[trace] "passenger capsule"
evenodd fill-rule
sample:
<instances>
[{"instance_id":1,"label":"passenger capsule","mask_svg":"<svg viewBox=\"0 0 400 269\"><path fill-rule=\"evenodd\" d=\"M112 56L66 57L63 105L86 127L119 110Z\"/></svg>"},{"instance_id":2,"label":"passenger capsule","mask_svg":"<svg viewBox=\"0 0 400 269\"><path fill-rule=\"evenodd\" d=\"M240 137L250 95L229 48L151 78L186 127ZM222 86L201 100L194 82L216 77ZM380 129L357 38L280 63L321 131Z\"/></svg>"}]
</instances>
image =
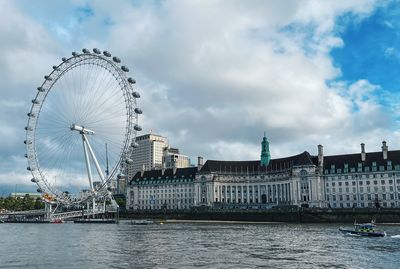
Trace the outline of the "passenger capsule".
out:
<instances>
[{"instance_id":1,"label":"passenger capsule","mask_svg":"<svg viewBox=\"0 0 400 269\"><path fill-rule=\"evenodd\" d=\"M132 148L138 148L139 146L140 145L136 142L132 142L131 145Z\"/></svg>"},{"instance_id":2,"label":"passenger capsule","mask_svg":"<svg viewBox=\"0 0 400 269\"><path fill-rule=\"evenodd\" d=\"M135 108L134 110L136 114L142 114L143 113L141 109L139 108Z\"/></svg>"},{"instance_id":3,"label":"passenger capsule","mask_svg":"<svg viewBox=\"0 0 400 269\"><path fill-rule=\"evenodd\" d=\"M24 144L32 144L32 141L28 140L24 140Z\"/></svg>"},{"instance_id":4,"label":"passenger capsule","mask_svg":"<svg viewBox=\"0 0 400 269\"><path fill-rule=\"evenodd\" d=\"M121 66L121 69L125 72L129 72L129 69L125 66Z\"/></svg>"},{"instance_id":5,"label":"passenger capsule","mask_svg":"<svg viewBox=\"0 0 400 269\"><path fill-rule=\"evenodd\" d=\"M35 178L33 178L32 177L31 182L35 183L39 182L39 180Z\"/></svg>"},{"instance_id":6,"label":"passenger capsule","mask_svg":"<svg viewBox=\"0 0 400 269\"><path fill-rule=\"evenodd\" d=\"M54 65L52 68L54 69L52 70L56 70L57 68L58 67Z\"/></svg>"},{"instance_id":7,"label":"passenger capsule","mask_svg":"<svg viewBox=\"0 0 400 269\"><path fill-rule=\"evenodd\" d=\"M136 131L141 131L142 129L142 127L136 124L135 123L134 128Z\"/></svg>"},{"instance_id":8,"label":"passenger capsule","mask_svg":"<svg viewBox=\"0 0 400 269\"><path fill-rule=\"evenodd\" d=\"M123 174L118 174L117 177L119 179L124 179L125 177L125 175Z\"/></svg>"},{"instance_id":9,"label":"passenger capsule","mask_svg":"<svg viewBox=\"0 0 400 269\"><path fill-rule=\"evenodd\" d=\"M93 52L97 54L101 54L101 51L99 49L95 48L94 47Z\"/></svg>"},{"instance_id":10,"label":"passenger capsule","mask_svg":"<svg viewBox=\"0 0 400 269\"><path fill-rule=\"evenodd\" d=\"M107 51L103 51L103 55L107 57L111 57L111 53L110 53Z\"/></svg>"},{"instance_id":11,"label":"passenger capsule","mask_svg":"<svg viewBox=\"0 0 400 269\"><path fill-rule=\"evenodd\" d=\"M40 103L37 99L33 99L32 102L34 104L39 104Z\"/></svg>"},{"instance_id":12,"label":"passenger capsule","mask_svg":"<svg viewBox=\"0 0 400 269\"><path fill-rule=\"evenodd\" d=\"M36 115L34 113L30 112L26 114L28 115L26 116L34 118Z\"/></svg>"},{"instance_id":13,"label":"passenger capsule","mask_svg":"<svg viewBox=\"0 0 400 269\"><path fill-rule=\"evenodd\" d=\"M132 93L133 97L138 98L140 98L140 94L138 92L134 92Z\"/></svg>"},{"instance_id":14,"label":"passenger capsule","mask_svg":"<svg viewBox=\"0 0 400 269\"><path fill-rule=\"evenodd\" d=\"M67 60L64 56L62 59L63 62L67 61Z\"/></svg>"},{"instance_id":15,"label":"passenger capsule","mask_svg":"<svg viewBox=\"0 0 400 269\"><path fill-rule=\"evenodd\" d=\"M131 159L127 159L124 161L128 164L132 164L133 162L133 160Z\"/></svg>"},{"instance_id":16,"label":"passenger capsule","mask_svg":"<svg viewBox=\"0 0 400 269\"><path fill-rule=\"evenodd\" d=\"M42 87L37 87L37 90L41 92L44 92L46 90Z\"/></svg>"},{"instance_id":17,"label":"passenger capsule","mask_svg":"<svg viewBox=\"0 0 400 269\"><path fill-rule=\"evenodd\" d=\"M53 79L49 76L48 75L44 76L45 79L51 81Z\"/></svg>"},{"instance_id":18,"label":"passenger capsule","mask_svg":"<svg viewBox=\"0 0 400 269\"><path fill-rule=\"evenodd\" d=\"M28 154L24 154L24 157L27 158L28 158Z\"/></svg>"},{"instance_id":19,"label":"passenger capsule","mask_svg":"<svg viewBox=\"0 0 400 269\"><path fill-rule=\"evenodd\" d=\"M130 77L129 76L128 81L129 83L134 84L137 82L132 78Z\"/></svg>"},{"instance_id":20,"label":"passenger capsule","mask_svg":"<svg viewBox=\"0 0 400 269\"><path fill-rule=\"evenodd\" d=\"M34 171L35 169L30 167L29 165L27 168L28 171Z\"/></svg>"},{"instance_id":21,"label":"passenger capsule","mask_svg":"<svg viewBox=\"0 0 400 269\"><path fill-rule=\"evenodd\" d=\"M120 63L122 61L117 57L113 57L113 61L117 63Z\"/></svg>"},{"instance_id":22,"label":"passenger capsule","mask_svg":"<svg viewBox=\"0 0 400 269\"><path fill-rule=\"evenodd\" d=\"M72 54L75 58L78 54L77 52L72 52Z\"/></svg>"},{"instance_id":23,"label":"passenger capsule","mask_svg":"<svg viewBox=\"0 0 400 269\"><path fill-rule=\"evenodd\" d=\"M91 52L87 49L85 48L81 50L83 51L82 52L87 54Z\"/></svg>"},{"instance_id":24,"label":"passenger capsule","mask_svg":"<svg viewBox=\"0 0 400 269\"><path fill-rule=\"evenodd\" d=\"M39 187L37 190L38 193L42 193L42 191Z\"/></svg>"}]
</instances>

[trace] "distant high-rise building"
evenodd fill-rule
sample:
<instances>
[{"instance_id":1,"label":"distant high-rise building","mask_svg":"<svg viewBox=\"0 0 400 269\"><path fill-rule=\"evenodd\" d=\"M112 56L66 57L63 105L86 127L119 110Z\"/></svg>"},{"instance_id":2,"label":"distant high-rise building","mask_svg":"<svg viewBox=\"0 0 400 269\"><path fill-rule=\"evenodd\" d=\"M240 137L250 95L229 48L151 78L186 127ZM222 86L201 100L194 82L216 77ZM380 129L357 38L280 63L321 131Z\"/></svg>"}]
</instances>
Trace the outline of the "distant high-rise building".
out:
<instances>
[{"instance_id":1,"label":"distant high-rise building","mask_svg":"<svg viewBox=\"0 0 400 269\"><path fill-rule=\"evenodd\" d=\"M163 154L165 149L168 148L168 139L162 136L154 134L148 134L139 136L135 139L138 144L138 147L131 150L131 155L132 163L126 167L126 174L129 179L133 177L138 171L144 170L161 169L163 165Z\"/></svg>"},{"instance_id":2,"label":"distant high-rise building","mask_svg":"<svg viewBox=\"0 0 400 269\"><path fill-rule=\"evenodd\" d=\"M163 165L165 169L176 168L183 168L190 167L190 158L187 156L179 153L179 149L175 148L167 148L164 150L163 159Z\"/></svg>"}]
</instances>

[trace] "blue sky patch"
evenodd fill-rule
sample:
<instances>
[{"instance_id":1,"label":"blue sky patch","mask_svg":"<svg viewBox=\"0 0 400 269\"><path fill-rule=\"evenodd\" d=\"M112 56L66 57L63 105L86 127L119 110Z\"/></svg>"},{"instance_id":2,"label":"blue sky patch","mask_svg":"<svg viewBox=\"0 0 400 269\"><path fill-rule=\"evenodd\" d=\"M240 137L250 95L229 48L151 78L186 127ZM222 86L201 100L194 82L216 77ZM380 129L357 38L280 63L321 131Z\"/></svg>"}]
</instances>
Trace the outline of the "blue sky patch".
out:
<instances>
[{"instance_id":1,"label":"blue sky patch","mask_svg":"<svg viewBox=\"0 0 400 269\"><path fill-rule=\"evenodd\" d=\"M94 15L94 11L90 6L86 5L86 6L79 7L76 9L77 17L79 22L82 22L91 17Z\"/></svg>"},{"instance_id":2,"label":"blue sky patch","mask_svg":"<svg viewBox=\"0 0 400 269\"><path fill-rule=\"evenodd\" d=\"M400 78L399 74L400 64L400 36L398 20L398 14L400 10L395 3L392 3L385 7L378 8L376 12L371 16L359 22L349 23L346 28L341 28L342 23L347 23L349 19L348 15L341 17L338 22L338 29L345 29L340 35L344 43L343 47L333 49L331 53L335 66L339 67L342 71L342 79L351 83L361 79L366 79L373 84L379 85L385 90L392 92L400 91Z\"/></svg>"}]
</instances>

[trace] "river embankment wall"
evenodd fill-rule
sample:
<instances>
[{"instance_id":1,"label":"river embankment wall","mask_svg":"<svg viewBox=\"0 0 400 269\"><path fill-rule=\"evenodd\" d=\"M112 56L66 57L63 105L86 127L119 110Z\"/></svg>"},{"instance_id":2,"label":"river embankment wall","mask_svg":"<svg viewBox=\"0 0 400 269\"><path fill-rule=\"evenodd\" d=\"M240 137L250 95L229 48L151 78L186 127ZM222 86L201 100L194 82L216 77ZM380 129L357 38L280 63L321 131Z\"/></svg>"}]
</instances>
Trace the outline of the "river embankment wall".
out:
<instances>
[{"instance_id":1,"label":"river embankment wall","mask_svg":"<svg viewBox=\"0 0 400 269\"><path fill-rule=\"evenodd\" d=\"M400 223L400 208L392 209L337 209L333 210L329 209L308 209L300 208L296 210L198 210L176 211L126 211L120 213L120 217L126 219L151 219L166 220L170 219L183 220L199 220L222 221L238 221L261 222L278 222L301 223L338 223L369 222L374 219L377 223Z\"/></svg>"}]
</instances>

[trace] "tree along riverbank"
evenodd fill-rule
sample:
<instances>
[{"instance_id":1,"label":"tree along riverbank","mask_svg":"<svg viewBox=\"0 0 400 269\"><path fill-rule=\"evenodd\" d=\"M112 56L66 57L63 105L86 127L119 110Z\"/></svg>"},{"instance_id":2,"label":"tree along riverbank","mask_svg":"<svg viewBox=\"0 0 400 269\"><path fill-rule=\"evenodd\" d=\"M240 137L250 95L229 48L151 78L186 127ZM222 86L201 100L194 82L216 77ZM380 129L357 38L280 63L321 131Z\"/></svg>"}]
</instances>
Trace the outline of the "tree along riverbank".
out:
<instances>
[{"instance_id":1,"label":"tree along riverbank","mask_svg":"<svg viewBox=\"0 0 400 269\"><path fill-rule=\"evenodd\" d=\"M5 211L3 210L12 211L22 211L40 209L44 209L45 205L41 198L40 197L36 198L33 198L28 195L24 196L26 197L21 198L17 197L18 198L12 197L0 197L0 212Z\"/></svg>"},{"instance_id":2,"label":"tree along riverbank","mask_svg":"<svg viewBox=\"0 0 400 269\"><path fill-rule=\"evenodd\" d=\"M183 220L201 220L224 221L238 221L261 222L282 222L305 223L340 223L369 222L374 219L377 223L400 223L400 208L396 208L362 209L358 208L350 209L337 209L333 210L329 209L305 208L289 209L250 210L237 209L225 210L197 209L177 211L168 210L152 211L126 211L120 213L120 218L131 219L151 219L166 220L170 219Z\"/></svg>"}]
</instances>

